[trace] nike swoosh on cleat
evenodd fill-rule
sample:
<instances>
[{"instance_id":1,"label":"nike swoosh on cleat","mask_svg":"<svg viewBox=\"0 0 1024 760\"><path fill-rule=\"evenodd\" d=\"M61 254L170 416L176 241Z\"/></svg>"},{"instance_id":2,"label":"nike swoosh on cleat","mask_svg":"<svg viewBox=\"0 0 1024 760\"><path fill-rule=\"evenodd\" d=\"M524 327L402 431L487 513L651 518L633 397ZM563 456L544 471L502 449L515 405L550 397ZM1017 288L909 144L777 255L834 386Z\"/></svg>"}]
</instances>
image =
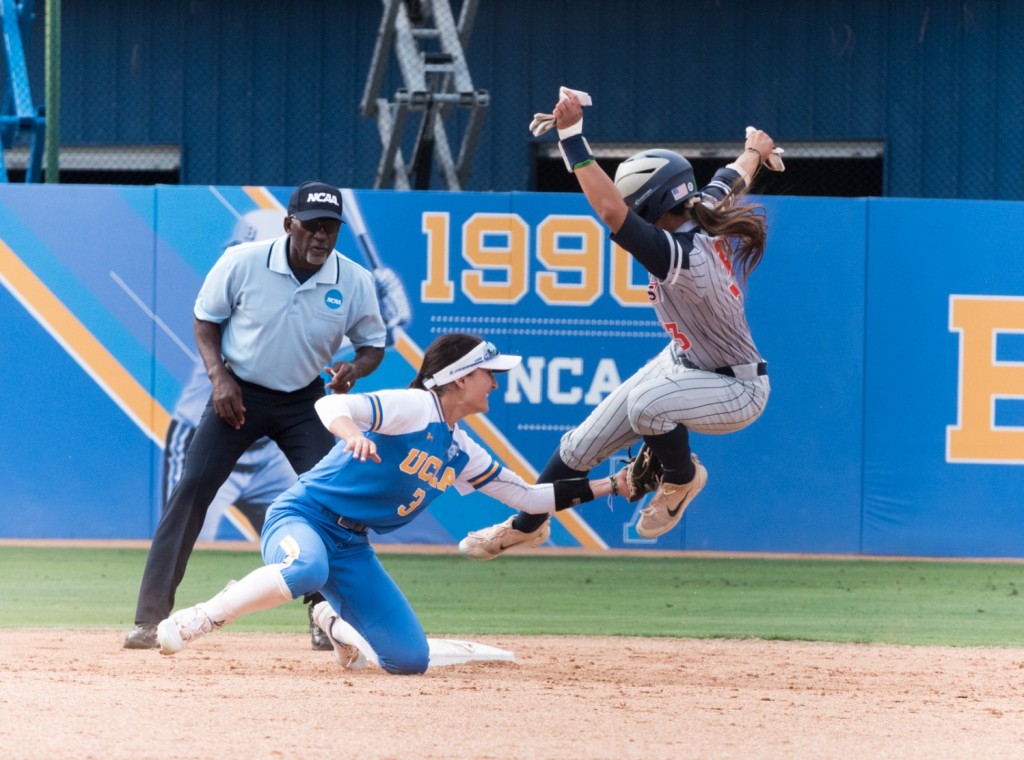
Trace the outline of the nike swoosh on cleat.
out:
<instances>
[{"instance_id":1,"label":"nike swoosh on cleat","mask_svg":"<svg viewBox=\"0 0 1024 760\"><path fill-rule=\"evenodd\" d=\"M679 503L675 509L668 509L667 512L670 517L674 518L680 511L682 507L683 502L685 501L685 496Z\"/></svg>"}]
</instances>

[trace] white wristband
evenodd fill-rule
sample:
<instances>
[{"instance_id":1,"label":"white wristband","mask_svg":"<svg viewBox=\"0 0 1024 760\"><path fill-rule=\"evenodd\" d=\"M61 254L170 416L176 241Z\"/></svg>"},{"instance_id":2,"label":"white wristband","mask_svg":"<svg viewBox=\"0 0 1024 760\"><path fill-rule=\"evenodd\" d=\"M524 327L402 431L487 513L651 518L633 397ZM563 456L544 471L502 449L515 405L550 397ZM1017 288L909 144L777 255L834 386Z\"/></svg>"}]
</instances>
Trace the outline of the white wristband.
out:
<instances>
[{"instance_id":1,"label":"white wristband","mask_svg":"<svg viewBox=\"0 0 1024 760\"><path fill-rule=\"evenodd\" d=\"M749 186L751 182L751 177L737 162L727 164L725 168L731 169L739 173L746 187Z\"/></svg>"},{"instance_id":2,"label":"white wristband","mask_svg":"<svg viewBox=\"0 0 1024 760\"><path fill-rule=\"evenodd\" d=\"M559 139L561 140L574 135L582 133L583 125L582 116L579 121L572 125L564 129L560 128L558 130Z\"/></svg>"}]
</instances>

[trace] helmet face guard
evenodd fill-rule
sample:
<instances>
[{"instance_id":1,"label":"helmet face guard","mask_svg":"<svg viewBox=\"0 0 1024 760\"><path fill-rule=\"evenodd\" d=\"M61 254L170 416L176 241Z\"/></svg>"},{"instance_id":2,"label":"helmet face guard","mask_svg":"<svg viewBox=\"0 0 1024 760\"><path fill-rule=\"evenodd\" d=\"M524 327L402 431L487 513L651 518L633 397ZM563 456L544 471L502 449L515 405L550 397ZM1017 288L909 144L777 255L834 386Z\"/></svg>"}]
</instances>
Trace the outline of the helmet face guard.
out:
<instances>
[{"instance_id":1,"label":"helmet face guard","mask_svg":"<svg viewBox=\"0 0 1024 760\"><path fill-rule=\"evenodd\" d=\"M626 203L644 220L653 224L666 212L698 193L691 164L686 159L671 151L663 149L651 149L631 156L621 163L616 171L614 182Z\"/></svg>"}]
</instances>

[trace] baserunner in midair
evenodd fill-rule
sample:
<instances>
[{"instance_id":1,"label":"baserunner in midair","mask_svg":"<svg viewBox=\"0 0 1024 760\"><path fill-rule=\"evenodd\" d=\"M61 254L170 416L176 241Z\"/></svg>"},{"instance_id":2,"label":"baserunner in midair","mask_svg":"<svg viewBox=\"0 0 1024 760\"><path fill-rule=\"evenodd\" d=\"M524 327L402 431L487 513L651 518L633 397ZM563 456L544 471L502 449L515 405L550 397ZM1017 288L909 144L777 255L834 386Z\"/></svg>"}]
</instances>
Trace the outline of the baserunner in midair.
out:
<instances>
[{"instance_id":1,"label":"baserunner in midair","mask_svg":"<svg viewBox=\"0 0 1024 760\"><path fill-rule=\"evenodd\" d=\"M706 434L732 433L751 424L763 413L770 389L766 363L754 343L744 312L744 281L762 259L766 241L764 208L742 200L761 164L780 171L783 167L771 136L762 131L749 128L743 151L733 162L718 170L703 191L697 188L691 163L671 150L645 150L620 163L613 181L595 160L582 133L582 105L577 93L564 87L552 115L537 114L530 128L537 137L552 125L558 128L562 155L596 214L610 228L613 240L649 272L648 296L657 318L670 338L664 349L605 398L579 426L567 432L537 480L542 483L584 476L615 452L642 441L660 459L665 471L659 488L641 514L636 530L642 537L657 537L672 529L707 481L707 472L690 447L690 430ZM550 532L549 515L519 513L502 523L468 535L460 544L461 551L472 559L492 559L512 546L536 546L547 540Z\"/></svg>"}]
</instances>

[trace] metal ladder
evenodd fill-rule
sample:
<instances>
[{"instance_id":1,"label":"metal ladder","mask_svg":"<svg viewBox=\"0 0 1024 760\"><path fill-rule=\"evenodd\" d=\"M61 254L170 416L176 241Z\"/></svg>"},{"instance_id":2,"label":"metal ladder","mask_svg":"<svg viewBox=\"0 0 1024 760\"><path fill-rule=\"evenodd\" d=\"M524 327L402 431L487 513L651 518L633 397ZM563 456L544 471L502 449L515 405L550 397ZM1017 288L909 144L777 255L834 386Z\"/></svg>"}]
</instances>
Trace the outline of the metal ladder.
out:
<instances>
[{"instance_id":1,"label":"metal ladder","mask_svg":"<svg viewBox=\"0 0 1024 760\"><path fill-rule=\"evenodd\" d=\"M2 98L0 102L0 182L9 182L4 151L12 148L19 139L28 136L30 145L24 182L39 182L41 177L43 152L45 140L46 121L43 108L34 106L32 102L23 40L27 39L33 18L34 0L2 0L0 8L7 78L4 82Z\"/></svg>"},{"instance_id":2,"label":"metal ladder","mask_svg":"<svg viewBox=\"0 0 1024 760\"><path fill-rule=\"evenodd\" d=\"M382 152L376 175L374 188L428 189L435 159L449 190L461 190L468 180L489 99L488 91L474 89L464 54L475 18L478 0L463 0L457 26L448 0L382 0L384 11L361 104L362 115L376 119L382 145ZM393 47L406 86L396 91L391 101L379 95ZM453 158L445 122L458 109L469 109L457 160ZM420 114L420 119L410 162L404 160L401 145L412 114Z\"/></svg>"}]
</instances>

